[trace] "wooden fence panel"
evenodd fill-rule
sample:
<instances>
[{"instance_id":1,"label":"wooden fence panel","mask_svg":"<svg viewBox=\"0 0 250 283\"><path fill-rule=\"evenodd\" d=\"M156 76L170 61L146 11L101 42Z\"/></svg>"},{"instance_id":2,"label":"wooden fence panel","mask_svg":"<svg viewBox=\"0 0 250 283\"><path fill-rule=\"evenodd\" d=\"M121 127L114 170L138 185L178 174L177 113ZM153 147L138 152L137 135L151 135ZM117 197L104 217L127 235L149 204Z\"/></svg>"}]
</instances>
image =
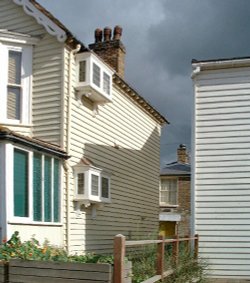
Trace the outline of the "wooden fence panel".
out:
<instances>
[{"instance_id":1,"label":"wooden fence panel","mask_svg":"<svg viewBox=\"0 0 250 283\"><path fill-rule=\"evenodd\" d=\"M52 283L94 283L111 283L112 273L112 269L111 265L107 264L90 264L76 263L48 262L32 261L14 260L9 261L9 283L43 283L47 282Z\"/></svg>"},{"instance_id":2,"label":"wooden fence panel","mask_svg":"<svg viewBox=\"0 0 250 283\"><path fill-rule=\"evenodd\" d=\"M0 283L5 283L6 281L7 271L7 267L4 263L0 262Z\"/></svg>"}]
</instances>

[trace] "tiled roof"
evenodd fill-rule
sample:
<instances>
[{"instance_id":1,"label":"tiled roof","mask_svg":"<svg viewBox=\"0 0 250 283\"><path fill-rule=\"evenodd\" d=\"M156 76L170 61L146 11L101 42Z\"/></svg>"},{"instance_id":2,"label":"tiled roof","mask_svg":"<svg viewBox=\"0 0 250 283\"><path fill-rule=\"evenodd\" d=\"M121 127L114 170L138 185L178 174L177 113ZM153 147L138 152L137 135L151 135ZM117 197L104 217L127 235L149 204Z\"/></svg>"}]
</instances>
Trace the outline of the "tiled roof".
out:
<instances>
[{"instance_id":1,"label":"tiled roof","mask_svg":"<svg viewBox=\"0 0 250 283\"><path fill-rule=\"evenodd\" d=\"M191 173L191 168L190 164L181 163L177 162L173 162L173 163L168 164L161 170L160 175L161 176L168 176L175 175L173 176L182 175L189 176Z\"/></svg>"},{"instance_id":2,"label":"tiled roof","mask_svg":"<svg viewBox=\"0 0 250 283\"><path fill-rule=\"evenodd\" d=\"M6 127L0 126L0 140L8 140L15 143L19 144L36 149L36 150L51 154L65 159L69 158L69 157L65 151L59 147L53 144L45 142L35 138L31 138L17 133L13 131L12 131Z\"/></svg>"}]
</instances>

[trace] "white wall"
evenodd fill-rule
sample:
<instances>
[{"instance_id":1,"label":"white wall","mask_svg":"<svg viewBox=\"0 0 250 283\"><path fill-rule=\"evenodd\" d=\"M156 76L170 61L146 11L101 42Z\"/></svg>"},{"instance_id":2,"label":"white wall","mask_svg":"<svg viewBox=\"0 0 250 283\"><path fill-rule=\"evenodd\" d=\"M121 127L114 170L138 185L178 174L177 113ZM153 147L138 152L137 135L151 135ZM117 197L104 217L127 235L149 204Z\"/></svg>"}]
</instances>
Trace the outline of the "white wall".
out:
<instances>
[{"instance_id":1,"label":"white wall","mask_svg":"<svg viewBox=\"0 0 250 283\"><path fill-rule=\"evenodd\" d=\"M200 236L200 255L210 261L209 272L211 276L218 278L222 277L243 279L250 278L250 194L250 68L241 68L221 69L201 72L194 80L195 86L195 115L194 122L195 126L194 133L194 164L195 214L195 230Z\"/></svg>"}]
</instances>

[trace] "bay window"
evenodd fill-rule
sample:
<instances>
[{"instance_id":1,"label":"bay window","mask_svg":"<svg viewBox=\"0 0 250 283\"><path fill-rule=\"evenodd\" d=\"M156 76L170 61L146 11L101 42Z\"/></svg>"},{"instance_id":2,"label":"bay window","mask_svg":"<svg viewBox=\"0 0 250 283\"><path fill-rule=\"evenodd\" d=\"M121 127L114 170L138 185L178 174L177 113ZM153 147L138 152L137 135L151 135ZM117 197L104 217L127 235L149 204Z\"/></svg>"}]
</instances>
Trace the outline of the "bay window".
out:
<instances>
[{"instance_id":1,"label":"bay window","mask_svg":"<svg viewBox=\"0 0 250 283\"><path fill-rule=\"evenodd\" d=\"M89 165L90 166L84 165L74 165L75 177L75 201L83 203L88 206L92 203L98 203L102 202L107 203L111 201L110 186L110 176L104 173L102 169Z\"/></svg>"},{"instance_id":2,"label":"bay window","mask_svg":"<svg viewBox=\"0 0 250 283\"><path fill-rule=\"evenodd\" d=\"M18 148L14 148L13 153L13 170L14 168L13 177L13 219L20 221L29 219L29 221L42 222L51 222L53 223L60 222L60 165L58 159L39 153L26 151Z\"/></svg>"}]
</instances>

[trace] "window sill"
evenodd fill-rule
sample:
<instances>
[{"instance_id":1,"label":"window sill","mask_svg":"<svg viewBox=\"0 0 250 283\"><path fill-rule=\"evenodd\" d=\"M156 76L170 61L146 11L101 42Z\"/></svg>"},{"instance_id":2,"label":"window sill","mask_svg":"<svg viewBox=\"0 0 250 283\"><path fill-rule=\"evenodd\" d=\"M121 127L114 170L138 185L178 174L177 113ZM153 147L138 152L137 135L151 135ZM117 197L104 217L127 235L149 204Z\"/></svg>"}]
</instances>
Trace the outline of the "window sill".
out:
<instances>
[{"instance_id":1,"label":"window sill","mask_svg":"<svg viewBox=\"0 0 250 283\"><path fill-rule=\"evenodd\" d=\"M162 208L177 208L180 206L178 205L164 204L162 204L158 205Z\"/></svg>"},{"instance_id":2,"label":"window sill","mask_svg":"<svg viewBox=\"0 0 250 283\"><path fill-rule=\"evenodd\" d=\"M61 223L45 222L24 222L12 221L8 221L8 224L13 225L27 225L31 226L29 225L36 226L45 226L56 227L60 227L64 225L60 222Z\"/></svg>"}]
</instances>

